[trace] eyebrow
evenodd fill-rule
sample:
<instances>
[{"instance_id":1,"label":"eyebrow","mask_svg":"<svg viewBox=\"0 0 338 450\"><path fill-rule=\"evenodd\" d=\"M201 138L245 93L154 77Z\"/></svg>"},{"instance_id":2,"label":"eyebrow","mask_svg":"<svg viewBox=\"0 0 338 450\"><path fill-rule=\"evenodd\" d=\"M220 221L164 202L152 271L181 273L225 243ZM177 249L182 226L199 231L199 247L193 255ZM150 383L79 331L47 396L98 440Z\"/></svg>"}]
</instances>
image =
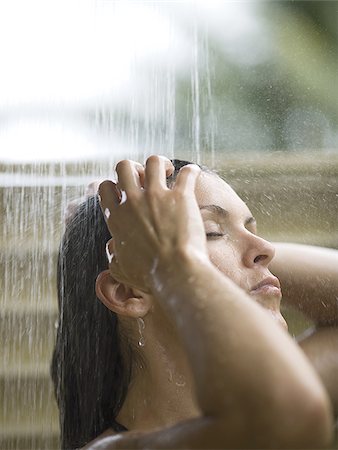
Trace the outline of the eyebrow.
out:
<instances>
[{"instance_id":1,"label":"eyebrow","mask_svg":"<svg viewBox=\"0 0 338 450\"><path fill-rule=\"evenodd\" d=\"M229 214L229 212L223 208L218 205L212 204L210 205L200 206L200 210L207 210L215 214L224 218L228 216ZM244 225L246 226L250 224L256 224L256 219L252 216L250 216L245 220Z\"/></svg>"},{"instance_id":2,"label":"eyebrow","mask_svg":"<svg viewBox=\"0 0 338 450\"><path fill-rule=\"evenodd\" d=\"M200 206L200 210L207 210L213 213L223 217L227 217L229 214L229 212L223 208L217 205L213 204L210 205Z\"/></svg>"}]
</instances>

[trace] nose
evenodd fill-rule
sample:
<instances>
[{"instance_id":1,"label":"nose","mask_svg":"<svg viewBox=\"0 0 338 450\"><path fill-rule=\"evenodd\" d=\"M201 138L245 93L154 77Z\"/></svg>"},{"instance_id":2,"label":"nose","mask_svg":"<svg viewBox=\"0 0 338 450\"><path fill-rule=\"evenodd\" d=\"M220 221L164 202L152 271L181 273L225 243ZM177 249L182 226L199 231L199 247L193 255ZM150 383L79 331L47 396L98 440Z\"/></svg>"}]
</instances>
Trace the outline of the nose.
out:
<instances>
[{"instance_id":1,"label":"nose","mask_svg":"<svg viewBox=\"0 0 338 450\"><path fill-rule=\"evenodd\" d=\"M250 268L254 267L258 265L266 267L269 265L275 254L275 247L271 243L260 237L256 235L250 233L247 237L248 240L247 244L248 244L243 256L243 261L246 266Z\"/></svg>"}]
</instances>

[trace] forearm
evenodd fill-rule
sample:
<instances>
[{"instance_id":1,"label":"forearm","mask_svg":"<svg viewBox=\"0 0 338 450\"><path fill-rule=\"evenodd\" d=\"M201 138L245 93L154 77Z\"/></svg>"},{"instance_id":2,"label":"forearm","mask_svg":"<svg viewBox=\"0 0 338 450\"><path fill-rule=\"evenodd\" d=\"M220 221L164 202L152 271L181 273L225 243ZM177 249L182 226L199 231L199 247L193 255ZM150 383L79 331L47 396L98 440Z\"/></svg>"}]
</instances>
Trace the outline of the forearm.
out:
<instances>
[{"instance_id":1,"label":"forearm","mask_svg":"<svg viewBox=\"0 0 338 450\"><path fill-rule=\"evenodd\" d=\"M100 188L102 209L115 207L107 222L114 239L114 256L109 266L112 278L151 295L132 302L135 311L140 304L145 306L140 312L156 311L159 303L167 315L163 323L169 325L168 317L176 324L178 336L190 362L196 396L201 415L195 419L189 429L173 427L170 434L162 430L168 437L166 448L195 448L193 442L200 448L226 448L257 446L261 448L310 448L323 448L330 438L331 422L329 402L322 384L304 355L288 335L269 317L267 312L214 266L209 259L209 248L200 210L207 201L219 208L218 200L204 196L206 180L203 176L198 187L196 183L198 172L196 168L188 167L181 170L172 189L165 188L165 169L156 156L147 161L143 182L127 161L118 166L119 185L126 193L127 200L121 204L117 187L108 182ZM134 443L127 442L128 447L157 448L156 436L148 436L145 441L138 437ZM219 250L234 254L234 260L229 259L229 268L236 264L235 251L230 244L237 236L235 232L235 238L229 240L229 247L223 240ZM247 229L250 248L255 246L256 236ZM234 227L242 237L243 224L241 219ZM149 316L149 324L161 317L163 310L160 315ZM202 435L194 434L198 428L201 419ZM268 247L262 244L263 262ZM200 193L200 203L196 202L195 189ZM238 258L244 258L242 250L238 248ZM159 443L163 444L163 433L159 432ZM149 296L152 300L150 309L146 309ZM208 440L203 446L201 435ZM264 439L258 443L251 443L257 439ZM176 331L170 325L169 332Z\"/></svg>"},{"instance_id":2,"label":"forearm","mask_svg":"<svg viewBox=\"0 0 338 450\"><path fill-rule=\"evenodd\" d=\"M326 398L322 386L307 360L288 335L268 317L267 313L230 280L221 274L210 262L198 260L182 254L175 267L166 265L157 269L153 287L154 293L163 307L175 322L188 355L195 378L199 406L206 416L221 416L230 409L233 415L249 415L252 422L276 420L277 415L286 420L286 412L290 405L290 398L294 400L292 417L300 413L297 409L297 404L304 408L311 408L311 403L314 397Z\"/></svg>"},{"instance_id":3,"label":"forearm","mask_svg":"<svg viewBox=\"0 0 338 450\"><path fill-rule=\"evenodd\" d=\"M331 325L338 324L338 251L331 249L298 244L276 243L276 254L274 259L271 263L271 271L280 279L283 293L283 302L296 308L301 311L317 324L326 325Z\"/></svg>"}]
</instances>

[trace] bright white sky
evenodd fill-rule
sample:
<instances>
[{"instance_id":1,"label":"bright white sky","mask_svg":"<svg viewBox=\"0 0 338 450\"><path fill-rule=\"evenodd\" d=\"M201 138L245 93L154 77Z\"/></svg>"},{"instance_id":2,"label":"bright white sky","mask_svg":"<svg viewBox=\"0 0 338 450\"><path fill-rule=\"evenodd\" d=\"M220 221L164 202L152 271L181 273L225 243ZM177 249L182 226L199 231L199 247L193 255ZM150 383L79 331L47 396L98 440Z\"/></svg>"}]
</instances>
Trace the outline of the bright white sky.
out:
<instances>
[{"instance_id":1,"label":"bright white sky","mask_svg":"<svg viewBox=\"0 0 338 450\"><path fill-rule=\"evenodd\" d=\"M181 46L183 38L173 24L151 4L140 2L91 1L85 0L29 1L5 0L0 3L0 36L1 62L0 105L11 107L22 104L58 103L64 106L101 100L112 94L116 97L122 96L130 83L132 67L137 63L149 59L156 60L164 54L173 57L172 52L177 52L177 41Z\"/></svg>"},{"instance_id":2,"label":"bright white sky","mask_svg":"<svg viewBox=\"0 0 338 450\"><path fill-rule=\"evenodd\" d=\"M6 124L0 128L0 160L27 161L55 159L63 160L98 157L98 143L96 133L90 133L77 120L55 120L55 112L62 118L64 111L75 112L114 103L114 107L135 101L147 92L147 69L151 67L174 68L175 73L189 71L193 62L193 42L190 34L185 31L195 23L204 25L220 39L228 56L247 63L254 53L248 42L256 42L252 37L259 34L259 26L251 13L250 2L191 1L145 2L138 1L44 0L2 0L0 4L0 113ZM100 142L100 151L103 155L108 151L104 143ZM45 119L52 110L54 119Z\"/></svg>"}]
</instances>

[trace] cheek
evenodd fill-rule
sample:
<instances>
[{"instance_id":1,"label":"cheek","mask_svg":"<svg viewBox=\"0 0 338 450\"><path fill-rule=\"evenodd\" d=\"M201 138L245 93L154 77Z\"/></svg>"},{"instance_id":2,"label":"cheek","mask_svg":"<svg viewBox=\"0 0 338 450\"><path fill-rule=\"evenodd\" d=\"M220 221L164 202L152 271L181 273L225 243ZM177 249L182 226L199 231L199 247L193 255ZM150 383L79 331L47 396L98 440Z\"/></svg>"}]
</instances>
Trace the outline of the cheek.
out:
<instances>
[{"instance_id":1,"label":"cheek","mask_svg":"<svg viewBox=\"0 0 338 450\"><path fill-rule=\"evenodd\" d=\"M243 268L241 262L240 256L240 252L233 247L228 241L227 243L218 241L212 241L208 242L208 246L209 256L212 263L223 273L227 276L238 285L244 288L243 283Z\"/></svg>"}]
</instances>

